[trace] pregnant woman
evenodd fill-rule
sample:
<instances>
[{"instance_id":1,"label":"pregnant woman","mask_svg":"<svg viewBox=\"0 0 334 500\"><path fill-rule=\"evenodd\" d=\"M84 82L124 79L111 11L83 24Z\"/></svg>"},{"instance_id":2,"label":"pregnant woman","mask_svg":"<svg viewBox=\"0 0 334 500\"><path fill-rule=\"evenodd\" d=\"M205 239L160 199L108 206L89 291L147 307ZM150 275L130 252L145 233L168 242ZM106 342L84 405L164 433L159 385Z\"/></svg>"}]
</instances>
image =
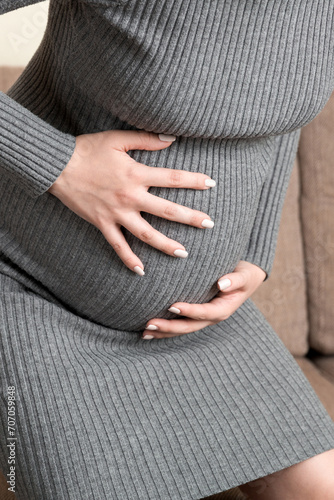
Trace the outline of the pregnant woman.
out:
<instances>
[{"instance_id":1,"label":"pregnant woman","mask_svg":"<svg viewBox=\"0 0 334 500\"><path fill-rule=\"evenodd\" d=\"M18 500L159 500L196 500L239 485L248 498L274 499L329 499L333 496L334 424L297 364L249 296L271 273L282 206L297 148L300 129L321 111L334 88L334 0L271 0L50 0L48 23L43 40L21 76L1 99L0 206L0 313L1 405L0 465L5 476L9 475L7 413L8 390L15 393L15 489ZM3 0L1 13L35 2L30 0Z\"/></svg>"}]
</instances>

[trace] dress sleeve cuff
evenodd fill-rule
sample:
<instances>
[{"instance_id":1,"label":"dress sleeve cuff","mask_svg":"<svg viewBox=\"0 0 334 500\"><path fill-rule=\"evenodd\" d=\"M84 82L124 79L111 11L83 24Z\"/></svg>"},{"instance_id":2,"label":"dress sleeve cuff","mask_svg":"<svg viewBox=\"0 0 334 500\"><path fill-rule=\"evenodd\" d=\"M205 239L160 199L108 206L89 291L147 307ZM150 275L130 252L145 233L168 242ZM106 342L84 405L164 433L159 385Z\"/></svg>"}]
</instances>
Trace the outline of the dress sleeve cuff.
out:
<instances>
[{"instance_id":1,"label":"dress sleeve cuff","mask_svg":"<svg viewBox=\"0 0 334 500\"><path fill-rule=\"evenodd\" d=\"M48 190L67 165L74 152L76 141L75 136L58 130L9 97L4 93L0 91L0 166L32 197L36 197Z\"/></svg>"}]
</instances>

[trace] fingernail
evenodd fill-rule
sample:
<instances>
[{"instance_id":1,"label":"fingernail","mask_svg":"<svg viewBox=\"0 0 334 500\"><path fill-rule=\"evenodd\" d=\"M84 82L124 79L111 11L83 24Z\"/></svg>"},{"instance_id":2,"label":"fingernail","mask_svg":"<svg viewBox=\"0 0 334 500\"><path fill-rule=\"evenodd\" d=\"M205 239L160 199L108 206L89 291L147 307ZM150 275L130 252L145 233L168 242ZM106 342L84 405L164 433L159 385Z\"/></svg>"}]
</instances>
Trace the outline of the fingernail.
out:
<instances>
[{"instance_id":1,"label":"fingernail","mask_svg":"<svg viewBox=\"0 0 334 500\"><path fill-rule=\"evenodd\" d=\"M167 310L173 313L179 314L182 312L177 308L172 306L173 307L171 307Z\"/></svg>"},{"instance_id":2,"label":"fingernail","mask_svg":"<svg viewBox=\"0 0 334 500\"><path fill-rule=\"evenodd\" d=\"M159 134L159 138L161 141L168 142L174 141L176 140L176 136L172 135L163 134Z\"/></svg>"},{"instance_id":3,"label":"fingernail","mask_svg":"<svg viewBox=\"0 0 334 500\"><path fill-rule=\"evenodd\" d=\"M150 335L146 335L142 337L143 339L150 340L154 338L154 336Z\"/></svg>"},{"instance_id":4,"label":"fingernail","mask_svg":"<svg viewBox=\"0 0 334 500\"><path fill-rule=\"evenodd\" d=\"M227 288L231 285L231 281L228 279L223 279L219 281L218 280L218 285L221 291Z\"/></svg>"},{"instance_id":5,"label":"fingernail","mask_svg":"<svg viewBox=\"0 0 334 500\"><path fill-rule=\"evenodd\" d=\"M134 272L135 272L139 275L141 276L145 275L145 273L142 268L138 267L140 266L136 266L133 268Z\"/></svg>"},{"instance_id":6,"label":"fingernail","mask_svg":"<svg viewBox=\"0 0 334 500\"><path fill-rule=\"evenodd\" d=\"M204 219L201 224L202 226L203 227L208 228L212 228L214 226L214 222L213 221L208 219Z\"/></svg>"},{"instance_id":7,"label":"fingernail","mask_svg":"<svg viewBox=\"0 0 334 500\"><path fill-rule=\"evenodd\" d=\"M178 249L174 251L174 255L178 257L186 258L188 256L188 252L184 250Z\"/></svg>"},{"instance_id":8,"label":"fingernail","mask_svg":"<svg viewBox=\"0 0 334 500\"><path fill-rule=\"evenodd\" d=\"M209 187L213 187L216 186L216 182L212 179L206 179L205 181L205 185Z\"/></svg>"},{"instance_id":9,"label":"fingernail","mask_svg":"<svg viewBox=\"0 0 334 500\"><path fill-rule=\"evenodd\" d=\"M146 329L151 330L156 330L159 328L155 325L151 324L147 326L146 325Z\"/></svg>"}]
</instances>

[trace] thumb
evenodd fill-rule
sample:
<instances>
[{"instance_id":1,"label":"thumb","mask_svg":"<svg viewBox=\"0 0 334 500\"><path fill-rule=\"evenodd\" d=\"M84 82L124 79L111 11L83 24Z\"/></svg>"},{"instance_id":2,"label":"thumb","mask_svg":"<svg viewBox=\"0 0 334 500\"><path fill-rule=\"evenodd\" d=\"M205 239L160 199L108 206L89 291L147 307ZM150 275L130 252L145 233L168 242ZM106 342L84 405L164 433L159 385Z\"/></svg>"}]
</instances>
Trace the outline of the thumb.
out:
<instances>
[{"instance_id":1,"label":"thumb","mask_svg":"<svg viewBox=\"0 0 334 500\"><path fill-rule=\"evenodd\" d=\"M235 272L224 275L217 281L217 286L220 291L233 291L238 289L245 285L245 277L243 273L235 271Z\"/></svg>"},{"instance_id":2,"label":"thumb","mask_svg":"<svg viewBox=\"0 0 334 500\"><path fill-rule=\"evenodd\" d=\"M125 152L136 149L139 150L159 150L164 149L171 145L171 143L175 141L176 137L171 135L159 134L142 130L136 131L131 130L127 131L121 130L114 130L110 132L112 132L116 143L116 148L120 150Z\"/></svg>"}]
</instances>

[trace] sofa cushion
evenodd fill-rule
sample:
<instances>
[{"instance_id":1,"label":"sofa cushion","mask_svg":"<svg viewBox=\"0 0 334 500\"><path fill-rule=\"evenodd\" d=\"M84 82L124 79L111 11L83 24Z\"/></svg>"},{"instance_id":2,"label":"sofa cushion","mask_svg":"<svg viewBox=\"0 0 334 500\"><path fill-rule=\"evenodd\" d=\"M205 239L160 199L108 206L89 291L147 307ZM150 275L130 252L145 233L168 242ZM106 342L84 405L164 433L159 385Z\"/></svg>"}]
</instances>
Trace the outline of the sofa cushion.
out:
<instances>
[{"instance_id":1,"label":"sofa cushion","mask_svg":"<svg viewBox=\"0 0 334 500\"><path fill-rule=\"evenodd\" d=\"M327 378L334 386L334 356L318 356L314 358L313 357L312 361L317 367L325 378Z\"/></svg>"},{"instance_id":2,"label":"sofa cushion","mask_svg":"<svg viewBox=\"0 0 334 500\"><path fill-rule=\"evenodd\" d=\"M9 484L8 482L7 484L7 480L3 473L0 470L0 500L16 500L16 495L8 490Z\"/></svg>"},{"instance_id":3,"label":"sofa cushion","mask_svg":"<svg viewBox=\"0 0 334 500\"><path fill-rule=\"evenodd\" d=\"M301 210L307 283L310 330L309 342L311 347L323 354L334 354L334 309L333 305L334 289L334 92L323 110L315 119L303 128L299 146L298 156L301 166Z\"/></svg>"},{"instance_id":4,"label":"sofa cushion","mask_svg":"<svg viewBox=\"0 0 334 500\"><path fill-rule=\"evenodd\" d=\"M308 350L308 342L307 338L308 332L306 285L304 266L303 244L301 231L299 201L299 170L298 159L296 158L285 199L279 229L275 259L270 277L261 285L251 297L292 354L296 356L304 356Z\"/></svg>"},{"instance_id":5,"label":"sofa cushion","mask_svg":"<svg viewBox=\"0 0 334 500\"><path fill-rule=\"evenodd\" d=\"M334 383L330 382L328 378L324 376L322 372L313 362L306 358L295 358L298 364L302 369L316 393L322 403L334 421Z\"/></svg>"}]
</instances>

